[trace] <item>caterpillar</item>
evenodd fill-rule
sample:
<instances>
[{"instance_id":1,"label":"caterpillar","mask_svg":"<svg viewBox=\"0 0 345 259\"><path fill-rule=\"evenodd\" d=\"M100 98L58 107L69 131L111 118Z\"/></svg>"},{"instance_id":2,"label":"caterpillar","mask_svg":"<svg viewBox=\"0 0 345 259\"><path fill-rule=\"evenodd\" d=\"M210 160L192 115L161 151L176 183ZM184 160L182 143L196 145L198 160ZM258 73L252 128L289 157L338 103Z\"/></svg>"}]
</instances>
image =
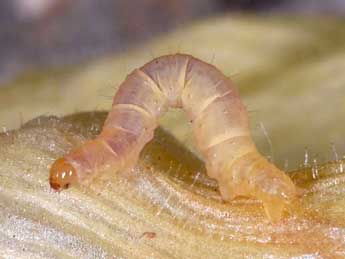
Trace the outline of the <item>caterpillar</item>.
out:
<instances>
[{"instance_id":1,"label":"caterpillar","mask_svg":"<svg viewBox=\"0 0 345 259\"><path fill-rule=\"evenodd\" d=\"M296 187L289 177L266 159L258 152L250 134L247 111L240 98L238 91L229 78L212 65L186 54L173 54L159 57L149 62L140 68L133 71L120 86L113 100L112 108L107 117L101 132L96 138L85 143L65 156L56 160L51 166L49 180L51 188L58 190L67 189L71 184L88 182L98 173L109 169L115 171L134 165L138 158L141 150L153 137L154 130L158 125L158 118L167 111L168 107L183 108L192 122L192 128L196 146L204 158L208 176L217 180L220 193L224 201L229 201L239 196L251 197L262 201L265 212L270 220L275 221L281 219L284 208L290 204L296 197Z\"/></svg>"}]
</instances>

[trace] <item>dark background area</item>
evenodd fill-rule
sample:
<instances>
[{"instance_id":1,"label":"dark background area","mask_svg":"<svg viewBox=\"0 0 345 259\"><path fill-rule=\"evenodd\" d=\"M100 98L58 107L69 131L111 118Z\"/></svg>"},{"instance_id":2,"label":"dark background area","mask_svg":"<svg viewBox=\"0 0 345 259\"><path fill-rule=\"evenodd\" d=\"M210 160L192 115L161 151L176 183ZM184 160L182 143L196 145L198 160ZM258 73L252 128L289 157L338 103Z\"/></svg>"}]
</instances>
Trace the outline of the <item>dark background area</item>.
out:
<instances>
[{"instance_id":1,"label":"dark background area","mask_svg":"<svg viewBox=\"0 0 345 259\"><path fill-rule=\"evenodd\" d=\"M324 1L320 0L298 1L279 1L239 0L235 1L227 0L187 0L183 1L173 0L72 0L2 0L0 4L0 85L24 71L59 65L74 64L82 62L111 53L120 53L131 47L136 46L159 34L168 32L185 24L198 19L202 19L222 13L238 12L277 13L291 13L301 15L343 15L345 11L345 1L341 0Z\"/></svg>"}]
</instances>

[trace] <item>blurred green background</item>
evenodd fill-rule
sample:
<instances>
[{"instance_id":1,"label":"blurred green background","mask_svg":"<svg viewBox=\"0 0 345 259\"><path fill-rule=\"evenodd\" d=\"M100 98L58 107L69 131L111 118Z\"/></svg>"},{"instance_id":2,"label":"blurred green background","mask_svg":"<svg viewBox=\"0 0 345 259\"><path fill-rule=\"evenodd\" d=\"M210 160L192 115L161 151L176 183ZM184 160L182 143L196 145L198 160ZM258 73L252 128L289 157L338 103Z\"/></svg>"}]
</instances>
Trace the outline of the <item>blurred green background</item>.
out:
<instances>
[{"instance_id":1,"label":"blurred green background","mask_svg":"<svg viewBox=\"0 0 345 259\"><path fill-rule=\"evenodd\" d=\"M26 121L41 115L63 115L86 110L108 110L117 86L123 81L128 73L157 56L179 52L191 54L220 68L226 75L230 76L239 88L249 112L253 135L260 150L283 169L290 170L343 158L345 147L345 103L345 31L343 15L345 7L342 1L270 1L213 1L209 0L195 1L160 1L156 0L132 1L96 1L15 0L0 3L0 20L3 25L0 30L0 126L5 130L16 128ZM194 151L188 123L182 112L172 111L162 119L162 125Z\"/></svg>"}]
</instances>

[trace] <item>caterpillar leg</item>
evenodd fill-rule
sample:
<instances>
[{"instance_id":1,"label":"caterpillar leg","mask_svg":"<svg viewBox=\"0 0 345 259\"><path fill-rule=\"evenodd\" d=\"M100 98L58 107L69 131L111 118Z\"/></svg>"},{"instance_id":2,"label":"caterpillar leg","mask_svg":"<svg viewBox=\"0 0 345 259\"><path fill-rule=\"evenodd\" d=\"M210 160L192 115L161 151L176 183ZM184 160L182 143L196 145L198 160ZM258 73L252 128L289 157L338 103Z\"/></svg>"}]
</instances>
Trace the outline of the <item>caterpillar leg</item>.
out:
<instances>
[{"instance_id":1,"label":"caterpillar leg","mask_svg":"<svg viewBox=\"0 0 345 259\"><path fill-rule=\"evenodd\" d=\"M255 152L237 159L232 165L223 168L228 172L221 173L218 179L219 187L223 199L228 201L238 196L253 197L262 201L266 214L271 221L278 221L282 216L284 210L296 197L296 187L289 177L283 172L270 163L256 152Z\"/></svg>"}]
</instances>

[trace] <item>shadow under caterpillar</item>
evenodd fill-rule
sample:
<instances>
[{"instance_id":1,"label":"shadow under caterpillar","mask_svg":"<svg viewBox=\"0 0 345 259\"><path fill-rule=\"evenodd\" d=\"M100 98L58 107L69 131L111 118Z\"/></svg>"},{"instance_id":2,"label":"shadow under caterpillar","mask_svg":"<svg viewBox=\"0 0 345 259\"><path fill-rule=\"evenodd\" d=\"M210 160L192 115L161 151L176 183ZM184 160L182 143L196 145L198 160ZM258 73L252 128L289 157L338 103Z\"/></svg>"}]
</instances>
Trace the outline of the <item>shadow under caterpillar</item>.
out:
<instances>
[{"instance_id":1,"label":"shadow under caterpillar","mask_svg":"<svg viewBox=\"0 0 345 259\"><path fill-rule=\"evenodd\" d=\"M218 181L220 192L224 200L231 200L238 196L253 197L262 201L267 215L272 221L279 220L285 207L296 198L296 187L287 175L265 159L257 150L250 134L247 111L240 98L238 91L229 79L215 67L189 55L180 54L159 57L132 72L121 85L113 100L113 105L104 124L102 131L95 139L87 142L62 158L57 159L51 167L49 180L52 188L56 190L64 189L75 183L84 183L90 181L97 173L110 169L114 171L132 167L136 162L142 149L153 137L153 133L158 124L158 118L167 111L168 107L183 108L191 121L196 145L203 157L206 165L208 175Z\"/></svg>"}]
</instances>

